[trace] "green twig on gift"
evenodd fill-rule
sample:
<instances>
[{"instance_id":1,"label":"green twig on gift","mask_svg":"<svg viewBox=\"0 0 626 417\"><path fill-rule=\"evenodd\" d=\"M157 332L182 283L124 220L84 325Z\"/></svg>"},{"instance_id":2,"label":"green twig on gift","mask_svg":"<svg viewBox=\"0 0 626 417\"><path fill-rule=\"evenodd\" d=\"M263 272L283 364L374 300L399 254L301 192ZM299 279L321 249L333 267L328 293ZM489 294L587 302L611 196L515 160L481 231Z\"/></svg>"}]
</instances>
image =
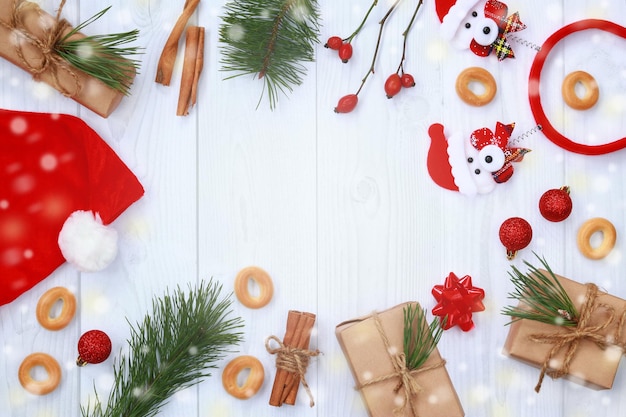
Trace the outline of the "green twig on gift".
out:
<instances>
[{"instance_id":1,"label":"green twig on gift","mask_svg":"<svg viewBox=\"0 0 626 417\"><path fill-rule=\"evenodd\" d=\"M239 0L226 3L226 12L219 30L219 39L222 45L222 70L237 73L225 79L230 79L244 75L255 75L264 81L263 90L257 108L266 89L271 110L275 108L280 93L286 94L302 83L306 68L302 62L314 62L314 45L319 42L319 14L317 0Z\"/></svg>"},{"instance_id":2,"label":"green twig on gift","mask_svg":"<svg viewBox=\"0 0 626 417\"><path fill-rule=\"evenodd\" d=\"M577 326L579 314L570 298L544 259L535 254L547 272L546 274L528 262L524 261L530 272L524 274L514 266L509 274L511 280L515 287L514 291L509 294L509 298L517 300L521 303L517 306L507 306L502 310L502 314L512 317L511 323L522 319L526 319L554 325L567 326Z\"/></svg>"},{"instance_id":3,"label":"green twig on gift","mask_svg":"<svg viewBox=\"0 0 626 417\"><path fill-rule=\"evenodd\" d=\"M114 380L107 404L102 405L96 391L94 404L81 408L83 417L154 417L172 395L183 389L194 385L211 375L209 371L235 345L241 342L242 334L237 330L243 326L241 318L230 318L231 299L221 297L222 286L212 281L203 283L185 293L178 287L171 295L168 291L164 296L153 300L152 313L146 315L141 323L131 327L128 355L121 354L113 364Z\"/></svg>"},{"instance_id":4,"label":"green twig on gift","mask_svg":"<svg viewBox=\"0 0 626 417\"><path fill-rule=\"evenodd\" d=\"M129 58L131 56L140 54L140 48L133 46L126 46L138 39L139 31L135 30L114 34L89 36L71 39L85 27L97 20L109 10L111 5L77 26L65 35L55 46L55 52L62 58L76 68L87 74L101 81L108 86L128 96L135 73L139 67L139 61Z\"/></svg>"},{"instance_id":5,"label":"green twig on gift","mask_svg":"<svg viewBox=\"0 0 626 417\"><path fill-rule=\"evenodd\" d=\"M410 370L415 370L420 368L428 358L437 345L443 333L443 325L436 317L428 326L426 318L426 310L421 308L416 304L408 304L403 308L404 318L404 333L403 342L407 368Z\"/></svg>"}]
</instances>

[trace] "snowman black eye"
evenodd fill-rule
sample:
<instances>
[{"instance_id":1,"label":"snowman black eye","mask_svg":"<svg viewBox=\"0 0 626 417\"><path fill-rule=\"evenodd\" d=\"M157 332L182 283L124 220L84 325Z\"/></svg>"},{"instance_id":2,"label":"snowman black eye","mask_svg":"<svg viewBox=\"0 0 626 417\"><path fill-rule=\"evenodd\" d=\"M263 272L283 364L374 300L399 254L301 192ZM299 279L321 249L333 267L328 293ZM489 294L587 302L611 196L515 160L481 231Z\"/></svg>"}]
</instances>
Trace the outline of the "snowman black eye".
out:
<instances>
[{"instance_id":1,"label":"snowman black eye","mask_svg":"<svg viewBox=\"0 0 626 417\"><path fill-rule=\"evenodd\" d=\"M473 11L472 14L473 17L477 17L478 15L479 14L475 11Z\"/></svg>"},{"instance_id":2,"label":"snowman black eye","mask_svg":"<svg viewBox=\"0 0 626 417\"><path fill-rule=\"evenodd\" d=\"M487 156L486 155L485 160L487 163L491 163L493 161L493 157L489 155L490 156Z\"/></svg>"},{"instance_id":3,"label":"snowman black eye","mask_svg":"<svg viewBox=\"0 0 626 417\"><path fill-rule=\"evenodd\" d=\"M471 24L470 23L466 23L465 26L466 29L470 29L471 28Z\"/></svg>"},{"instance_id":4,"label":"snowman black eye","mask_svg":"<svg viewBox=\"0 0 626 417\"><path fill-rule=\"evenodd\" d=\"M481 173L480 169L477 169L474 171L476 175L480 175L480 171Z\"/></svg>"}]
</instances>

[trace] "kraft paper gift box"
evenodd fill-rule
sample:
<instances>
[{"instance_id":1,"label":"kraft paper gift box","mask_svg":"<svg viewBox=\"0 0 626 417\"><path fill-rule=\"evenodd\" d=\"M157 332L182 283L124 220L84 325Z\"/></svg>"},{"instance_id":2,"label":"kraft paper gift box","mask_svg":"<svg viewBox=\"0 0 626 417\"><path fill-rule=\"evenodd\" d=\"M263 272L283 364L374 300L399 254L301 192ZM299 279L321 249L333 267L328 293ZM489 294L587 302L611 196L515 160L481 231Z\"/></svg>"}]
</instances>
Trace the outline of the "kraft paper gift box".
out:
<instances>
[{"instance_id":1,"label":"kraft paper gift box","mask_svg":"<svg viewBox=\"0 0 626 417\"><path fill-rule=\"evenodd\" d=\"M458 397L438 350L435 348L423 365L424 371L415 373L415 380L421 389L418 394L410 398L411 403L402 407L405 397L405 387L399 387L400 377L392 375L396 372L389 352L403 353L404 306L409 303L405 303L375 314L380 322L378 327L373 314L343 322L336 327L336 336L348 362L355 381L371 417L413 416L413 408L418 417L463 417L464 413ZM390 348L385 344L381 329L388 340ZM372 381L383 379L387 376L394 376L383 381L371 383ZM398 411L395 415L394 410Z\"/></svg>"},{"instance_id":2,"label":"kraft paper gift box","mask_svg":"<svg viewBox=\"0 0 626 417\"><path fill-rule=\"evenodd\" d=\"M15 0L0 0L0 52L0 56L28 72L33 73L28 67L41 68L44 56L40 49L17 32L24 31L30 36L39 41L45 38L45 31L55 23L55 17L45 12L35 3L27 1L18 1L18 9L15 15L22 24L15 30L11 30L16 4ZM46 83L59 91L64 92L77 102L103 117L108 117L117 107L125 95L69 65L50 64L47 69L37 75L37 79ZM64 35L71 31L71 27L63 31ZM85 37L77 33L75 37Z\"/></svg>"},{"instance_id":3,"label":"kraft paper gift box","mask_svg":"<svg viewBox=\"0 0 626 417\"><path fill-rule=\"evenodd\" d=\"M544 363L548 360L548 371L560 370L571 343L565 344L552 358L548 359L549 353L555 345L551 343L535 341L537 335L566 334L572 332L560 326L524 319L512 322L503 350L506 355L541 369ZM613 384L622 354L622 349L614 344L610 343L606 346L602 347L588 338L580 338L568 371L564 378L597 389L610 389ZM588 328L607 326L597 332L605 340L624 344L621 336L622 316L626 309L626 301L604 292L599 292L595 301L595 305L588 323ZM587 285L566 278L555 274L555 276L566 292L579 312L587 297ZM550 275L546 270L540 270L543 274Z\"/></svg>"}]
</instances>

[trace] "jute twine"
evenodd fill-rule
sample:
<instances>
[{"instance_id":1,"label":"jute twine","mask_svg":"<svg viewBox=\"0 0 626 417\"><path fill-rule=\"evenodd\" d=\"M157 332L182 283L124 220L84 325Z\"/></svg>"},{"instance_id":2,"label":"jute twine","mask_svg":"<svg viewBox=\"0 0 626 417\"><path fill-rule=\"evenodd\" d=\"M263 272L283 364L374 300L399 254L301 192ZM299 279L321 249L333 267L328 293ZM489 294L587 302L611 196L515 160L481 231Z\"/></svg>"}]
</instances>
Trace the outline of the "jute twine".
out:
<instances>
[{"instance_id":1,"label":"jute twine","mask_svg":"<svg viewBox=\"0 0 626 417\"><path fill-rule=\"evenodd\" d=\"M416 377L418 374L439 368L445 365L445 359L438 363L428 366L423 366L417 369L409 369L406 364L406 358L404 352L394 353L389 340L383 328L379 317L377 313L373 313L372 317L379 334L383 342L394 369L392 373L369 380L357 386L358 391L363 389L363 388L393 379L399 379L398 383L394 389L394 393L398 393L404 387L404 395L402 404L393 410L394 415L402 415L408 405L413 416L418 417L418 415L412 397L416 396L424 390L417 382Z\"/></svg>"},{"instance_id":2,"label":"jute twine","mask_svg":"<svg viewBox=\"0 0 626 417\"><path fill-rule=\"evenodd\" d=\"M269 336L266 340L265 345L268 353L277 355L276 360L276 368L281 369L298 376L310 400L310 406L314 407L314 398L306 380L305 375L311 358L320 355L319 350L310 350L291 347L282 343L278 337L274 336ZM274 341L278 344L278 348L271 348L271 342Z\"/></svg>"},{"instance_id":3,"label":"jute twine","mask_svg":"<svg viewBox=\"0 0 626 417\"><path fill-rule=\"evenodd\" d=\"M562 331L534 334L529 337L534 342L553 345L543 363L538 382L535 388L536 393L540 391L543 380L546 374L555 379L560 378L568 374L573 359L582 340L587 340L594 343L603 350L610 346L620 347L624 352L625 346L621 342L622 328L626 320L626 310L622 313L618 321L616 330L612 338L602 333L606 329L614 322L616 314L612 306L597 302L599 291L597 286L589 282L586 286L586 299L580 310L580 316L576 327L558 326ZM589 322L594 312L600 308L604 309L607 314L607 319L597 325L590 325ZM557 353L567 346L567 349L561 366L557 369L549 369L550 362Z\"/></svg>"},{"instance_id":4,"label":"jute twine","mask_svg":"<svg viewBox=\"0 0 626 417\"><path fill-rule=\"evenodd\" d=\"M13 7L9 21L0 20L0 25L6 28L16 35L17 39L15 43L16 53L24 67L32 74L34 79L39 80L41 75L47 71L50 72L54 86L57 89L64 95L68 97L73 97L80 91L81 85L78 76L70 64L57 54L56 50L64 35L64 32L72 27L67 20L61 18L61 13L66 1L62 0L61 1L52 25L49 27L44 28L44 36L39 38L30 33L26 27L24 21L24 14L22 11L22 6L27 3L23 0L14 0ZM34 64L25 58L22 41L25 41L36 48L41 54L41 62ZM59 70L64 70L75 80L75 87L73 92L61 85L59 77ZM41 14L41 10L37 9Z\"/></svg>"}]
</instances>

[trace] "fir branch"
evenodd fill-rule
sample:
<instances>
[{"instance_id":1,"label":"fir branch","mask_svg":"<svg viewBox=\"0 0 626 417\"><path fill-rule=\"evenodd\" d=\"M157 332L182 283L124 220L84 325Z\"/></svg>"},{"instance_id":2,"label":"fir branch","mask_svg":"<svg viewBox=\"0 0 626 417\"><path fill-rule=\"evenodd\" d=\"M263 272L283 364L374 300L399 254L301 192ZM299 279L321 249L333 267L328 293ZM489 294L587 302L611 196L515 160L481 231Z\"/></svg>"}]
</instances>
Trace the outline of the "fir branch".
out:
<instances>
[{"instance_id":1,"label":"fir branch","mask_svg":"<svg viewBox=\"0 0 626 417\"><path fill-rule=\"evenodd\" d=\"M307 69L302 62L314 62L314 45L319 42L319 12L316 0L241 0L228 2L225 7L226 12L219 30L219 35L223 57L221 58L222 70L237 73L226 78L230 79L244 75L256 75L265 81L259 103L266 89L271 110L275 108L280 93L285 95L293 91L293 87L301 84Z\"/></svg>"},{"instance_id":2,"label":"fir branch","mask_svg":"<svg viewBox=\"0 0 626 417\"><path fill-rule=\"evenodd\" d=\"M214 362L222 358L231 346L242 342L242 333L235 331L244 325L240 318L229 318L231 301L220 296L222 287L211 280L208 284L204 282L187 294L177 288L172 295L168 292L161 298L153 300L152 313L145 316L143 322L131 327L128 356L121 354L114 364L114 383L106 405L102 404L95 392L95 406L81 407L82 417L154 417L172 395L181 390L199 383L202 379L211 375L209 369L215 368Z\"/></svg>"},{"instance_id":3,"label":"fir branch","mask_svg":"<svg viewBox=\"0 0 626 417\"><path fill-rule=\"evenodd\" d=\"M404 317L404 333L403 342L407 368L411 370L415 370L421 367L436 347L443 333L443 325L436 317L427 327L426 314L426 310L421 308L416 304L409 304L403 309Z\"/></svg>"},{"instance_id":4,"label":"fir branch","mask_svg":"<svg viewBox=\"0 0 626 417\"><path fill-rule=\"evenodd\" d=\"M502 310L502 314L507 315L513 318L509 324L521 319L528 319L553 325L568 326L577 326L579 313L568 295L544 259L535 254L548 274L545 274L528 262L524 261L529 270L526 275L514 266L509 274L511 280L515 287L514 291L509 294L509 298L517 300L520 304L516 306L507 306Z\"/></svg>"},{"instance_id":5,"label":"fir branch","mask_svg":"<svg viewBox=\"0 0 626 417\"><path fill-rule=\"evenodd\" d=\"M71 39L75 35L87 26L97 20L109 10L111 5L75 27L62 38L55 47L55 52L67 62L88 75L98 79L108 86L128 96L135 72L139 69L139 61L127 57L140 54L139 48L132 46L124 46L137 40L139 34L138 30L106 35L97 35Z\"/></svg>"}]
</instances>

